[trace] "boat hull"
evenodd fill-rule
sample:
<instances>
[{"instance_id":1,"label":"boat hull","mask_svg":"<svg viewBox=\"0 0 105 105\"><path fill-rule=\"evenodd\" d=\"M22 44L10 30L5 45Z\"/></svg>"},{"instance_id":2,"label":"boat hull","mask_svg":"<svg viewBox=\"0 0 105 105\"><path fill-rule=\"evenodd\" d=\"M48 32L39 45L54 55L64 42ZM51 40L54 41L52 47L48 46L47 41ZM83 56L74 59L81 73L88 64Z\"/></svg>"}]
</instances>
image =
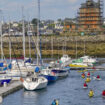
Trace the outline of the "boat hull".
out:
<instances>
[{"instance_id":1,"label":"boat hull","mask_svg":"<svg viewBox=\"0 0 105 105\"><path fill-rule=\"evenodd\" d=\"M89 87L85 87L84 85L83 89L87 89Z\"/></svg>"},{"instance_id":2,"label":"boat hull","mask_svg":"<svg viewBox=\"0 0 105 105\"><path fill-rule=\"evenodd\" d=\"M68 70L61 70L53 69L52 72L54 72L56 76L60 77L64 77L68 76L69 72Z\"/></svg>"},{"instance_id":3,"label":"boat hull","mask_svg":"<svg viewBox=\"0 0 105 105\"><path fill-rule=\"evenodd\" d=\"M71 67L89 67L85 65L73 64L68 65Z\"/></svg>"},{"instance_id":4,"label":"boat hull","mask_svg":"<svg viewBox=\"0 0 105 105\"><path fill-rule=\"evenodd\" d=\"M42 78L37 81L31 81L33 82L28 81L24 80L26 81L23 81L23 85L26 90L31 91L42 89L47 87L48 80L46 78L42 77L40 77Z\"/></svg>"},{"instance_id":5,"label":"boat hull","mask_svg":"<svg viewBox=\"0 0 105 105\"><path fill-rule=\"evenodd\" d=\"M48 81L49 82L55 82L56 81L58 77L56 76L47 75L43 75Z\"/></svg>"}]
</instances>

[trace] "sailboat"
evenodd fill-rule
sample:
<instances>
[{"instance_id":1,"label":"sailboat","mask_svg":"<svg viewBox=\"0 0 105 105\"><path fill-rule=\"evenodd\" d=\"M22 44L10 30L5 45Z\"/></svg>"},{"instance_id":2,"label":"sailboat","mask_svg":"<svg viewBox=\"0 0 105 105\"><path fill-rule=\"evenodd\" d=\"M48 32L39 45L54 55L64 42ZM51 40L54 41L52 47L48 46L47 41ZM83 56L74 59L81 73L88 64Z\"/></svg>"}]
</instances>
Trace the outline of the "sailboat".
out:
<instances>
[{"instance_id":1,"label":"sailboat","mask_svg":"<svg viewBox=\"0 0 105 105\"><path fill-rule=\"evenodd\" d=\"M0 76L0 85L3 85L4 83L7 83L7 84L10 83L11 79L11 78L3 75L6 74L6 72L7 70L10 69L10 65L8 65L6 61L4 61L3 57L4 57L4 54L3 54L3 40L2 40L3 35L2 35L2 21L1 21L1 23L0 23L0 35L1 35L1 62L0 62L0 74L2 75ZM1 12L1 11L0 11ZM1 14L2 14L2 13ZM2 16L1 16L2 17ZM2 20L2 19L1 20Z\"/></svg>"},{"instance_id":2,"label":"sailboat","mask_svg":"<svg viewBox=\"0 0 105 105\"><path fill-rule=\"evenodd\" d=\"M23 60L18 60L18 63L22 71L28 71L33 72L35 68L35 65L31 63L31 58L26 58L26 54L25 51L26 53L25 48L25 25L24 20L23 7L22 9L22 19L23 17L22 22L22 26L23 36L22 41L23 39ZM18 74L18 68L16 60L12 60L12 71L16 71ZM22 73L26 76L27 74L27 72ZM28 27L29 29L29 25L28 23Z\"/></svg>"},{"instance_id":3,"label":"sailboat","mask_svg":"<svg viewBox=\"0 0 105 105\"><path fill-rule=\"evenodd\" d=\"M28 73L27 74L27 69L25 65L24 66L24 61L20 60L18 60L18 64L17 63L17 59L13 59L15 60L11 59L11 42L9 39L9 44L10 58L10 62L12 66L11 70L12 71L8 72L8 76L12 76L14 80L15 79L17 79L15 80L20 79L20 73L18 69L18 65L19 65L19 66L21 69L21 73L22 77L26 77ZM23 21L23 36L25 36L24 23L24 18ZM10 36L10 22L9 24L9 38ZM23 46L25 46L25 40L24 39L23 43L24 41ZM34 70L34 67L33 69L29 68L32 70ZM22 48L24 49L24 47ZM23 51L24 51L25 50L23 50ZM25 53L24 54L25 56Z\"/></svg>"},{"instance_id":4,"label":"sailboat","mask_svg":"<svg viewBox=\"0 0 105 105\"><path fill-rule=\"evenodd\" d=\"M60 77L64 77L68 76L70 68L66 68L67 64L68 66L70 62L71 61L69 57L67 55L63 55L65 56L61 57L61 59L59 59L56 61L50 62L49 67L48 67L50 71L51 72L55 75L53 76L57 76L59 78ZM58 44L58 46L59 46L59 45ZM58 55L59 55L59 54L58 53ZM59 57L58 56L58 58L59 58Z\"/></svg>"},{"instance_id":5,"label":"sailboat","mask_svg":"<svg viewBox=\"0 0 105 105\"><path fill-rule=\"evenodd\" d=\"M48 67L44 67L43 69L42 67L41 74L41 75L45 77L48 81L48 83L54 82L58 79L58 75L57 77L53 71L52 73L52 68ZM53 37L51 35L51 41L52 53L51 57L53 60Z\"/></svg>"},{"instance_id":6,"label":"sailboat","mask_svg":"<svg viewBox=\"0 0 105 105\"><path fill-rule=\"evenodd\" d=\"M35 70L36 73L33 75L22 80L23 81L23 85L25 89L31 91L39 89L42 89L47 87L48 80L44 77L43 76L39 76L39 73L37 73L41 70L40 69L39 67L36 67ZM38 19L37 23L38 21L37 26L37 66L39 66L39 59L38 55L39 49L39 34L40 36L39 31L39 27L40 13L40 0L38 0Z\"/></svg>"}]
</instances>

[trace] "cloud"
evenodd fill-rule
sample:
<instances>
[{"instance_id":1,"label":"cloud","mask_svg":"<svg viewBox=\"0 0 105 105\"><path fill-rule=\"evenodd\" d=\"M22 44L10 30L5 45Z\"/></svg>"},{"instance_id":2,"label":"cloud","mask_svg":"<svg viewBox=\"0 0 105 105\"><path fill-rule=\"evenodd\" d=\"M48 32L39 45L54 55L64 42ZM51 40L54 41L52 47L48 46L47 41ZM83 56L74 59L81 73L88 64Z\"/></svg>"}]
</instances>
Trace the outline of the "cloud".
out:
<instances>
[{"instance_id":1,"label":"cloud","mask_svg":"<svg viewBox=\"0 0 105 105\"><path fill-rule=\"evenodd\" d=\"M77 0L68 0L68 2L73 3L75 3L79 1Z\"/></svg>"}]
</instances>

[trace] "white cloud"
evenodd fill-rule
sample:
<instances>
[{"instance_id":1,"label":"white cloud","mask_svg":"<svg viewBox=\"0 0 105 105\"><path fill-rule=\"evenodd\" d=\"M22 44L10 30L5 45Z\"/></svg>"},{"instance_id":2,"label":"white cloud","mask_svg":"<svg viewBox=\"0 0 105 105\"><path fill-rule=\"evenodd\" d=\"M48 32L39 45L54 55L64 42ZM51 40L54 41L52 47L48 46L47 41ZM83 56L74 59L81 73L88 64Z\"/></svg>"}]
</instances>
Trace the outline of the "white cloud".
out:
<instances>
[{"instance_id":1,"label":"white cloud","mask_svg":"<svg viewBox=\"0 0 105 105\"><path fill-rule=\"evenodd\" d=\"M67 0L71 3L75 3L79 0Z\"/></svg>"}]
</instances>

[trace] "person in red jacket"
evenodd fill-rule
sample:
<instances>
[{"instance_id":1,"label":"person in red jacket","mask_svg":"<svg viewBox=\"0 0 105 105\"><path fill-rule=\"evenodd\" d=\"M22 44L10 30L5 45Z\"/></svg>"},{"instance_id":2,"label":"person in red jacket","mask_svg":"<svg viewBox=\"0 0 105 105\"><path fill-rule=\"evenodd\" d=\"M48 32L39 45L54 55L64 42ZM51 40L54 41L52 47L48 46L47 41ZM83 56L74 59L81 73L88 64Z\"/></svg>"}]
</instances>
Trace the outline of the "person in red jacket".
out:
<instances>
[{"instance_id":1,"label":"person in red jacket","mask_svg":"<svg viewBox=\"0 0 105 105\"><path fill-rule=\"evenodd\" d=\"M103 90L102 95L103 96L105 97L105 90Z\"/></svg>"},{"instance_id":2,"label":"person in red jacket","mask_svg":"<svg viewBox=\"0 0 105 105\"><path fill-rule=\"evenodd\" d=\"M88 86L86 82L84 84L84 88L88 88Z\"/></svg>"},{"instance_id":3,"label":"person in red jacket","mask_svg":"<svg viewBox=\"0 0 105 105\"><path fill-rule=\"evenodd\" d=\"M88 72L87 76L90 76L90 72Z\"/></svg>"},{"instance_id":4,"label":"person in red jacket","mask_svg":"<svg viewBox=\"0 0 105 105\"><path fill-rule=\"evenodd\" d=\"M97 79L100 79L100 77L101 76L97 75Z\"/></svg>"}]
</instances>

